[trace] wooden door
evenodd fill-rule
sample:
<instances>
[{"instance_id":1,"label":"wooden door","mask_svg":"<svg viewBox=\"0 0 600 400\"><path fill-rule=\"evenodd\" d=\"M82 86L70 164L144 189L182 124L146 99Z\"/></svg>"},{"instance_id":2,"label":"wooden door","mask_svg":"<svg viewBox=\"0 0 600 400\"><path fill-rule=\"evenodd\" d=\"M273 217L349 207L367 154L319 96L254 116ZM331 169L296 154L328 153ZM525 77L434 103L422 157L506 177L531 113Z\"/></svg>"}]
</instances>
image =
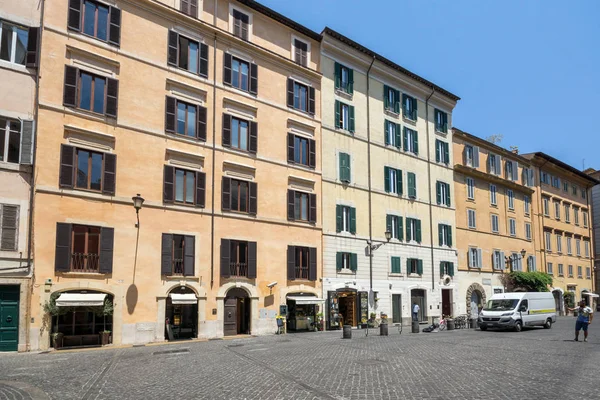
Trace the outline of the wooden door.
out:
<instances>
[{"instance_id":1,"label":"wooden door","mask_svg":"<svg viewBox=\"0 0 600 400\"><path fill-rule=\"evenodd\" d=\"M356 326L356 324L357 306L356 308L357 299L356 295L352 295L347 297L347 322L344 323L352 326Z\"/></svg>"},{"instance_id":2,"label":"wooden door","mask_svg":"<svg viewBox=\"0 0 600 400\"><path fill-rule=\"evenodd\" d=\"M19 334L18 330L19 312L19 286L13 285L15 286L0 286L0 351L18 351L18 338Z\"/></svg>"},{"instance_id":3,"label":"wooden door","mask_svg":"<svg viewBox=\"0 0 600 400\"><path fill-rule=\"evenodd\" d=\"M442 289L442 312L444 316L452 316L452 308L451 291L446 289Z\"/></svg>"},{"instance_id":4,"label":"wooden door","mask_svg":"<svg viewBox=\"0 0 600 400\"><path fill-rule=\"evenodd\" d=\"M237 335L238 331L237 302L237 298L226 298L224 306L224 336Z\"/></svg>"},{"instance_id":5,"label":"wooden door","mask_svg":"<svg viewBox=\"0 0 600 400\"><path fill-rule=\"evenodd\" d=\"M393 294L392 297L392 319L393 323L401 323L402 321L402 309L401 294Z\"/></svg>"}]
</instances>

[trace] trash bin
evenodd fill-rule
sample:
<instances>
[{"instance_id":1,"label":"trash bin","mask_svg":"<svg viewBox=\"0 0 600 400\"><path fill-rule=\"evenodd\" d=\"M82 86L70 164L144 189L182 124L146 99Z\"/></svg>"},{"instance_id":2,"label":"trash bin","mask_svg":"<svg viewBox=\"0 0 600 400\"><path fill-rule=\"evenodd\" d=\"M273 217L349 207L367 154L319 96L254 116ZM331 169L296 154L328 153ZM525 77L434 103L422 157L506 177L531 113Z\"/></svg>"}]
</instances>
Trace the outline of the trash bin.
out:
<instances>
[{"instance_id":1,"label":"trash bin","mask_svg":"<svg viewBox=\"0 0 600 400\"><path fill-rule=\"evenodd\" d=\"M455 323L454 319L446 319L447 329L448 330L454 330L455 328Z\"/></svg>"},{"instance_id":2,"label":"trash bin","mask_svg":"<svg viewBox=\"0 0 600 400\"><path fill-rule=\"evenodd\" d=\"M412 321L412 333L419 333L420 331L419 326L419 322L417 321Z\"/></svg>"},{"instance_id":3,"label":"trash bin","mask_svg":"<svg viewBox=\"0 0 600 400\"><path fill-rule=\"evenodd\" d=\"M381 323L380 326L380 336L388 336L388 324L386 323Z\"/></svg>"},{"instance_id":4,"label":"trash bin","mask_svg":"<svg viewBox=\"0 0 600 400\"><path fill-rule=\"evenodd\" d=\"M472 318L471 321L471 328L473 329L477 329L478 327L478 322L477 318Z\"/></svg>"},{"instance_id":5,"label":"trash bin","mask_svg":"<svg viewBox=\"0 0 600 400\"><path fill-rule=\"evenodd\" d=\"M343 328L343 339L351 339L352 337L352 329L351 325L344 325Z\"/></svg>"}]
</instances>

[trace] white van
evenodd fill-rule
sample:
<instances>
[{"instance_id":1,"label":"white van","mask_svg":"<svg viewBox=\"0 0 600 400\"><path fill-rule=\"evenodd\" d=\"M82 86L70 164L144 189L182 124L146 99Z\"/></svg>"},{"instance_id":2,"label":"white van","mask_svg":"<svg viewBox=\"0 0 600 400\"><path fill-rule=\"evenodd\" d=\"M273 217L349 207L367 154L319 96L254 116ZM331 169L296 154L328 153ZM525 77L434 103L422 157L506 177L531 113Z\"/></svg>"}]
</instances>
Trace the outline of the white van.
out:
<instances>
[{"instance_id":1,"label":"white van","mask_svg":"<svg viewBox=\"0 0 600 400\"><path fill-rule=\"evenodd\" d=\"M524 327L539 326L549 329L556 320L555 300L552 292L515 292L513 293L507 293L495 294L488 300L486 305L479 314L478 321L481 330L484 331L490 328L496 328L513 329L518 332Z\"/></svg>"}]
</instances>

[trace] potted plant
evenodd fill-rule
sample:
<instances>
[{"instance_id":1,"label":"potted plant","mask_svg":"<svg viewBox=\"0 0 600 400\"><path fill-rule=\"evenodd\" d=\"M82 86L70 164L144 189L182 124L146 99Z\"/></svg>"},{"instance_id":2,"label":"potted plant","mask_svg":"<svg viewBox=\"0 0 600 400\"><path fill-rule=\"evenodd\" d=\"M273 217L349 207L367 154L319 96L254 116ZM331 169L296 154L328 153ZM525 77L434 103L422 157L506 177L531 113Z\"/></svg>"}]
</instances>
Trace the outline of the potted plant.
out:
<instances>
[{"instance_id":1,"label":"potted plant","mask_svg":"<svg viewBox=\"0 0 600 400\"><path fill-rule=\"evenodd\" d=\"M319 331L323 331L323 313L320 312L316 314L317 330Z\"/></svg>"},{"instance_id":2,"label":"potted plant","mask_svg":"<svg viewBox=\"0 0 600 400\"><path fill-rule=\"evenodd\" d=\"M371 311L369 320L367 321L368 327L372 328L376 325L374 325L376 317L376 313Z\"/></svg>"},{"instance_id":3,"label":"potted plant","mask_svg":"<svg viewBox=\"0 0 600 400\"><path fill-rule=\"evenodd\" d=\"M104 302L103 306L100 306L94 309L95 315L103 317L103 331L100 332L100 342L102 346L110 344L111 340L111 331L106 329L106 316L112 316L114 312L114 308L112 300L107 297Z\"/></svg>"},{"instance_id":4,"label":"potted plant","mask_svg":"<svg viewBox=\"0 0 600 400\"><path fill-rule=\"evenodd\" d=\"M70 311L71 311L71 307L58 307L56 304L56 300L60 295L59 291L51 294L49 301L46 301L43 306L44 313L50 318L50 322L52 331L51 336L51 345L56 349L63 347L63 340L64 334L58 331L58 317L65 314Z\"/></svg>"},{"instance_id":5,"label":"potted plant","mask_svg":"<svg viewBox=\"0 0 600 400\"><path fill-rule=\"evenodd\" d=\"M366 329L368 324L367 323L367 319L363 318L362 317L361 324L358 326L362 329Z\"/></svg>"},{"instance_id":6,"label":"potted plant","mask_svg":"<svg viewBox=\"0 0 600 400\"><path fill-rule=\"evenodd\" d=\"M63 333L59 332L56 332L51 335L52 339L52 344L55 350L57 350L63 347L63 337L64 337Z\"/></svg>"},{"instance_id":7,"label":"potted plant","mask_svg":"<svg viewBox=\"0 0 600 400\"><path fill-rule=\"evenodd\" d=\"M107 345L111 343L111 331L107 330L105 330L100 333L101 339L101 345L103 346Z\"/></svg>"}]
</instances>

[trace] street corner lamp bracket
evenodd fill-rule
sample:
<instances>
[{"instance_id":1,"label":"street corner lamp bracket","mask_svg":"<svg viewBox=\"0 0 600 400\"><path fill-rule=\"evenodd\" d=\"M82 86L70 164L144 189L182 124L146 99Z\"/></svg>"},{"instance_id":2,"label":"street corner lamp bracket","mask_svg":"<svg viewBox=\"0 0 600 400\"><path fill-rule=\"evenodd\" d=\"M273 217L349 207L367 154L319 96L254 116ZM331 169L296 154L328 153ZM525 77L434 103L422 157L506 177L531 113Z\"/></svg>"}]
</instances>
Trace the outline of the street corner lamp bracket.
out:
<instances>
[{"instance_id":1,"label":"street corner lamp bracket","mask_svg":"<svg viewBox=\"0 0 600 400\"><path fill-rule=\"evenodd\" d=\"M133 205L136 211L137 221L135 225L136 228L139 228L139 211L142 207L145 200L145 199L141 197L139 193L136 196L132 197Z\"/></svg>"},{"instance_id":2,"label":"street corner lamp bracket","mask_svg":"<svg viewBox=\"0 0 600 400\"><path fill-rule=\"evenodd\" d=\"M387 243L391 240L391 235L392 235L390 231L386 231L385 234L386 242L375 244L374 244L370 241L368 241L370 252L371 250L371 253Z\"/></svg>"}]
</instances>

